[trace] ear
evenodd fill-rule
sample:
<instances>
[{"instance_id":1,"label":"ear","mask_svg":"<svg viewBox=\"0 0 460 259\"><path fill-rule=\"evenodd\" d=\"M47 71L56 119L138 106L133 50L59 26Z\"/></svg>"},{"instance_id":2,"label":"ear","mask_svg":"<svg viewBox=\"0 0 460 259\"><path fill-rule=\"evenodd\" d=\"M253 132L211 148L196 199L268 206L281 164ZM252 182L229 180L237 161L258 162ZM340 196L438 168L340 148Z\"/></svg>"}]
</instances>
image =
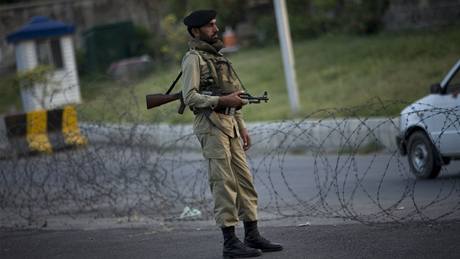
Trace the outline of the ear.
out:
<instances>
[{"instance_id":1,"label":"ear","mask_svg":"<svg viewBox=\"0 0 460 259\"><path fill-rule=\"evenodd\" d=\"M191 31L195 38L199 36L200 33L199 28L192 28Z\"/></svg>"}]
</instances>

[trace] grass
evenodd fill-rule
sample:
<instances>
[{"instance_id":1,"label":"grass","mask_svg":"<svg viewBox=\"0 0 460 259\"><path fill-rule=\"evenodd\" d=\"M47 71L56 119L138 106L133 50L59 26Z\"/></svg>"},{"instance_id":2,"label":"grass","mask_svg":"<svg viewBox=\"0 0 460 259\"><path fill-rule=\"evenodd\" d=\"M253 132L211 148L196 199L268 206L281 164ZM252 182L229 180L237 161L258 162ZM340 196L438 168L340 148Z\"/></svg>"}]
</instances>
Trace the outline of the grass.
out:
<instances>
[{"instance_id":1,"label":"grass","mask_svg":"<svg viewBox=\"0 0 460 259\"><path fill-rule=\"evenodd\" d=\"M20 97L20 93L19 89L15 85L15 79L14 75L5 75L0 80L0 88L2 93L0 99L0 114L8 113L12 113L18 111L21 106Z\"/></svg>"},{"instance_id":2,"label":"grass","mask_svg":"<svg viewBox=\"0 0 460 259\"><path fill-rule=\"evenodd\" d=\"M295 62L301 107L299 114L291 114L284 77L280 51L278 46L271 46L260 48L244 49L229 57L248 91L254 95L261 95L266 89L269 93L270 99L269 104L250 105L245 107L244 114L247 121L278 120L307 116L321 109L360 106L367 107L354 110L358 116L396 116L406 104L428 94L429 85L440 81L447 71L460 57L460 34L456 27L439 30L412 31L393 33L389 32L370 36L328 35L312 40L307 40L294 43ZM85 104L79 106L79 116L85 120L121 122L126 121L148 122L157 121L180 123L192 121L193 115L189 110L182 117L176 113L178 103L165 105L151 110L145 110L145 95L149 93L164 92L175 78L180 68L178 64L170 68L157 69L152 75L137 83L124 85L105 80L82 80L82 92ZM365 103L381 100L401 101L389 106L371 109ZM0 108L4 110L5 104L0 101ZM319 113L312 116L323 116ZM179 84L176 89L181 89Z\"/></svg>"}]
</instances>

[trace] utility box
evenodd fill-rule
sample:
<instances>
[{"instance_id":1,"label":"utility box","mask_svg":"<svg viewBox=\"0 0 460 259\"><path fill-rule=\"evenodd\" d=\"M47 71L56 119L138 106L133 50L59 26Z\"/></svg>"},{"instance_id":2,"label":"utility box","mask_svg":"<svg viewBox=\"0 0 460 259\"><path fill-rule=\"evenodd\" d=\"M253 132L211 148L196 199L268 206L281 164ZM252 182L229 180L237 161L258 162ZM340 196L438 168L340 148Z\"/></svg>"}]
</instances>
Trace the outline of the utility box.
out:
<instances>
[{"instance_id":1,"label":"utility box","mask_svg":"<svg viewBox=\"0 0 460 259\"><path fill-rule=\"evenodd\" d=\"M129 21L123 22L96 26L82 33L84 43L85 53L85 69L87 73L105 73L113 62L128 58L133 56L133 44L136 43L133 23Z\"/></svg>"},{"instance_id":2,"label":"utility box","mask_svg":"<svg viewBox=\"0 0 460 259\"><path fill-rule=\"evenodd\" d=\"M6 38L8 43L14 44L15 48L17 68L18 72L25 72L33 69L40 65L51 66L52 70L48 76L46 84L42 83L35 83L31 85L21 87L21 97L24 111L26 112L44 109L51 109L69 104L76 104L81 102L81 97L77 71L76 66L72 35L75 31L75 27L59 21L55 21L43 16L36 16L31 19L30 22L19 29L9 34Z\"/></svg>"}]
</instances>

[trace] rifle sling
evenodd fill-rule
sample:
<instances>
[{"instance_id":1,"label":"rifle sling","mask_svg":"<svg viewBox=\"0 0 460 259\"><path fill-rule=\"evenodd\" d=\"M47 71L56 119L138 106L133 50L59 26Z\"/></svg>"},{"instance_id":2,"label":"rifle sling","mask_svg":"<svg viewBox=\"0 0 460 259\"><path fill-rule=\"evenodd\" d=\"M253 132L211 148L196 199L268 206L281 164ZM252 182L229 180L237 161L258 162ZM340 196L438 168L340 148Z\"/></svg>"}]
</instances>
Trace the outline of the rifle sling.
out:
<instances>
[{"instance_id":1,"label":"rifle sling","mask_svg":"<svg viewBox=\"0 0 460 259\"><path fill-rule=\"evenodd\" d=\"M182 75L182 71L181 71L173 82L172 84L165 94L170 94L170 93L173 89L178 81Z\"/></svg>"}]
</instances>

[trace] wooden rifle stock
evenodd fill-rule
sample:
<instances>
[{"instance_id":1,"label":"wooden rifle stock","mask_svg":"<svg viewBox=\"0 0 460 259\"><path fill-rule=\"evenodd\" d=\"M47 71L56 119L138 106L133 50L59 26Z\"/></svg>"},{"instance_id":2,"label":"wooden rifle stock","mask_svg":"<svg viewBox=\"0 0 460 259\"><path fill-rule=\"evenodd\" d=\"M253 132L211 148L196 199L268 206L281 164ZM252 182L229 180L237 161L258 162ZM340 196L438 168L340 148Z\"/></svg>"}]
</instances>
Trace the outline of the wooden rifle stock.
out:
<instances>
[{"instance_id":1,"label":"wooden rifle stock","mask_svg":"<svg viewBox=\"0 0 460 259\"><path fill-rule=\"evenodd\" d=\"M182 71L181 71L171 85L165 94L154 94L146 95L146 99L147 109L150 109L179 99L181 102L181 104L178 110L178 114L183 114L185 108L185 104L182 97L182 92L179 92L175 94L170 94L170 93L174 87L181 76L182 75Z\"/></svg>"},{"instance_id":2,"label":"wooden rifle stock","mask_svg":"<svg viewBox=\"0 0 460 259\"><path fill-rule=\"evenodd\" d=\"M180 92L173 94L152 94L146 95L146 99L147 109L150 109L179 99L182 99L182 93Z\"/></svg>"}]
</instances>

